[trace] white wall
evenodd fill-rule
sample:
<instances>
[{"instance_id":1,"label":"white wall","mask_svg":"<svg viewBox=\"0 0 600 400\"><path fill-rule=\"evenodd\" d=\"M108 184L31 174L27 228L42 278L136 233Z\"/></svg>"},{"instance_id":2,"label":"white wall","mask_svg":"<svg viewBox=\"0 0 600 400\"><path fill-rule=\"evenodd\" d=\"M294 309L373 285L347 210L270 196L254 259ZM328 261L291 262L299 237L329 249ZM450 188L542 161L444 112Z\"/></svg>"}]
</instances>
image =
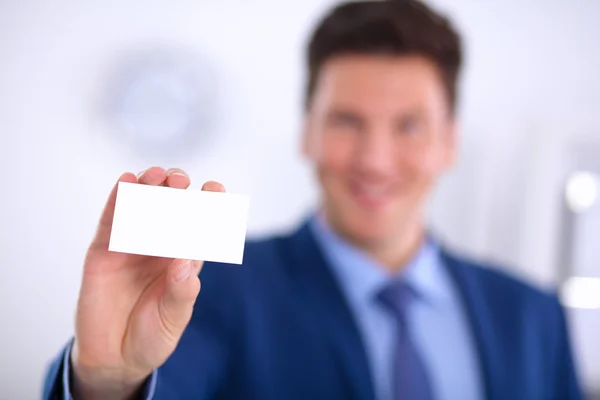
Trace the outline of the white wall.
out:
<instances>
[{"instance_id":1,"label":"white wall","mask_svg":"<svg viewBox=\"0 0 600 400\"><path fill-rule=\"evenodd\" d=\"M209 179L222 180L230 191L252 195L251 233L260 234L293 226L309 209L317 194L309 170L297 153L303 75L301 47L315 19L330 2L317 0L290 2L267 0L149 2L145 1L92 2L26 0L0 3L0 161L5 181L0 202L0 318L0 399L25 399L37 397L45 364L72 333L74 308L79 284L82 258L109 188L123 170L138 171L152 164L166 165L168 158L138 153L101 123L100 101L111 69L121 53L159 42L202 55L216 70L220 102L217 122L209 148L198 148L198 157L181 159L173 163L189 171L196 183ZM469 53L463 89L463 157L453 174L443 183L431 204L432 222L455 247L507 263L513 271L545 286L555 280L552 238L539 228L532 215L539 200L552 195L532 190L538 180L552 174L535 158L547 130L569 132L574 129L571 121L590 120L590 127L600 122L597 111L600 107L600 27L594 19L600 14L600 3L586 0L562 1L522 1L436 0L455 17L465 34ZM586 379L600 385L598 363L586 362ZM542 246L530 247L539 234Z\"/></svg>"}]
</instances>

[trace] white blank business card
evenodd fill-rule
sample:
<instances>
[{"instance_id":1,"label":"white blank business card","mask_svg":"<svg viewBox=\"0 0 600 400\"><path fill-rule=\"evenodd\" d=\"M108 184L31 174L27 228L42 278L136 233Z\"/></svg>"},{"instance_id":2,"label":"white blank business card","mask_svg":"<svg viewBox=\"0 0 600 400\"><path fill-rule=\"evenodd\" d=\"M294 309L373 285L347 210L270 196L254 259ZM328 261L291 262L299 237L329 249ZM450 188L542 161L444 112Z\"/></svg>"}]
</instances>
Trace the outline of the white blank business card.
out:
<instances>
[{"instance_id":1,"label":"white blank business card","mask_svg":"<svg viewBox=\"0 0 600 400\"><path fill-rule=\"evenodd\" d=\"M114 216L109 246L110 251L161 257L189 259L238 264L242 264L249 208L249 197L245 195L182 189L119 182Z\"/></svg>"}]
</instances>

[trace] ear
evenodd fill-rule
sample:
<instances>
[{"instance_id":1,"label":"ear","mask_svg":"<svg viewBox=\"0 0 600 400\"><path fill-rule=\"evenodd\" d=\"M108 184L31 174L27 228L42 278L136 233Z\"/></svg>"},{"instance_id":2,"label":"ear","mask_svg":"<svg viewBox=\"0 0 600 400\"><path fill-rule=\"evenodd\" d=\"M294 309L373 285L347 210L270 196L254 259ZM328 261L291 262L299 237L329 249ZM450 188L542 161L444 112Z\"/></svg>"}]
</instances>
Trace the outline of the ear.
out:
<instances>
[{"instance_id":1,"label":"ear","mask_svg":"<svg viewBox=\"0 0 600 400\"><path fill-rule=\"evenodd\" d=\"M454 166L458 153L458 147L459 140L460 126L459 122L456 117L452 117L448 124L445 147L445 168L448 169Z\"/></svg>"},{"instance_id":2,"label":"ear","mask_svg":"<svg viewBox=\"0 0 600 400\"><path fill-rule=\"evenodd\" d=\"M314 155L312 149L312 138L311 119L308 111L305 112L302 124L302 143L301 147L303 156L310 160L312 159Z\"/></svg>"}]
</instances>

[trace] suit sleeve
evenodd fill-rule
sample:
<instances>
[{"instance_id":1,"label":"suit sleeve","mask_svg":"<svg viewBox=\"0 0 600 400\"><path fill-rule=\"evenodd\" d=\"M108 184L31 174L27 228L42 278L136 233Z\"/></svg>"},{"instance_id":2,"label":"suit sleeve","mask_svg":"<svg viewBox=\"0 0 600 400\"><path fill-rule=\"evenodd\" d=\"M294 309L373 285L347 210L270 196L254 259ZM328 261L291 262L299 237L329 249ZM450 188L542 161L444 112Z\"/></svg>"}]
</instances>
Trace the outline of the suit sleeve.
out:
<instances>
[{"instance_id":1,"label":"suit sleeve","mask_svg":"<svg viewBox=\"0 0 600 400\"><path fill-rule=\"evenodd\" d=\"M572 350L568 325L564 309L556 298L555 305L558 318L558 341L557 345L558 351L556 374L554 381L555 387L554 399L569 400L579 400L585 398L582 391L578 378L577 369Z\"/></svg>"},{"instance_id":2,"label":"suit sleeve","mask_svg":"<svg viewBox=\"0 0 600 400\"><path fill-rule=\"evenodd\" d=\"M66 390L62 386L63 366L65 354L70 346L70 342L51 363L47 369L43 385L42 398L44 400L61 400L65 398L63 394Z\"/></svg>"},{"instance_id":3,"label":"suit sleeve","mask_svg":"<svg viewBox=\"0 0 600 400\"><path fill-rule=\"evenodd\" d=\"M47 371L43 387L43 393L42 398L45 400L73 400L70 384L70 375L71 371L70 362L70 356L72 345L72 339L63 349L49 367ZM156 369L145 383L140 394L139 399L150 400L154 398L154 393L156 388L157 372Z\"/></svg>"}]
</instances>

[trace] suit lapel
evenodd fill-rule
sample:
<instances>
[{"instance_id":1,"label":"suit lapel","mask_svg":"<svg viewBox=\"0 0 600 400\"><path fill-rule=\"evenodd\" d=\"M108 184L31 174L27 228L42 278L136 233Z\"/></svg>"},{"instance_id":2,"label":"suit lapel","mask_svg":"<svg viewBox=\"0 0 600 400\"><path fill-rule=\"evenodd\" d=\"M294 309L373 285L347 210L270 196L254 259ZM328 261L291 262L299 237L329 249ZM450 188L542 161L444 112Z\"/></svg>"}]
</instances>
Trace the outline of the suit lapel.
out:
<instances>
[{"instance_id":1,"label":"suit lapel","mask_svg":"<svg viewBox=\"0 0 600 400\"><path fill-rule=\"evenodd\" d=\"M494 311L489 302L489 296L486 295L485 290L477 278L474 271L467 267L464 263L453 257L443 250L441 253L442 259L457 287L467 314L474 337L484 384L486 399L501 399L506 393L508 383L504 378L504 374L501 368L502 363L502 345L497 325L494 320Z\"/></svg>"},{"instance_id":2,"label":"suit lapel","mask_svg":"<svg viewBox=\"0 0 600 400\"><path fill-rule=\"evenodd\" d=\"M356 323L345 298L331 270L316 243L308 224L304 224L295 234L282 242L282 249L291 277L298 286L302 305L319 323L323 334L328 342L335 360L343 374L347 385L352 391L354 399L374 400L375 396L366 354ZM494 310L475 272L461 261L442 250L441 257L457 288L466 311L475 342L486 400L501 399L509 392L510 384L502 368L504 347L497 324L494 320Z\"/></svg>"},{"instance_id":3,"label":"suit lapel","mask_svg":"<svg viewBox=\"0 0 600 400\"><path fill-rule=\"evenodd\" d=\"M298 286L303 308L311 314L311 318L315 318L321 326L321 332L325 335L331 349L336 363L343 372L346 386L350 388L353 394L353 398L364 400L374 400L373 386L363 343L362 343L356 323L345 298L330 268L317 245L308 224L304 224L290 239L283 242L284 252L291 277Z\"/></svg>"}]
</instances>

